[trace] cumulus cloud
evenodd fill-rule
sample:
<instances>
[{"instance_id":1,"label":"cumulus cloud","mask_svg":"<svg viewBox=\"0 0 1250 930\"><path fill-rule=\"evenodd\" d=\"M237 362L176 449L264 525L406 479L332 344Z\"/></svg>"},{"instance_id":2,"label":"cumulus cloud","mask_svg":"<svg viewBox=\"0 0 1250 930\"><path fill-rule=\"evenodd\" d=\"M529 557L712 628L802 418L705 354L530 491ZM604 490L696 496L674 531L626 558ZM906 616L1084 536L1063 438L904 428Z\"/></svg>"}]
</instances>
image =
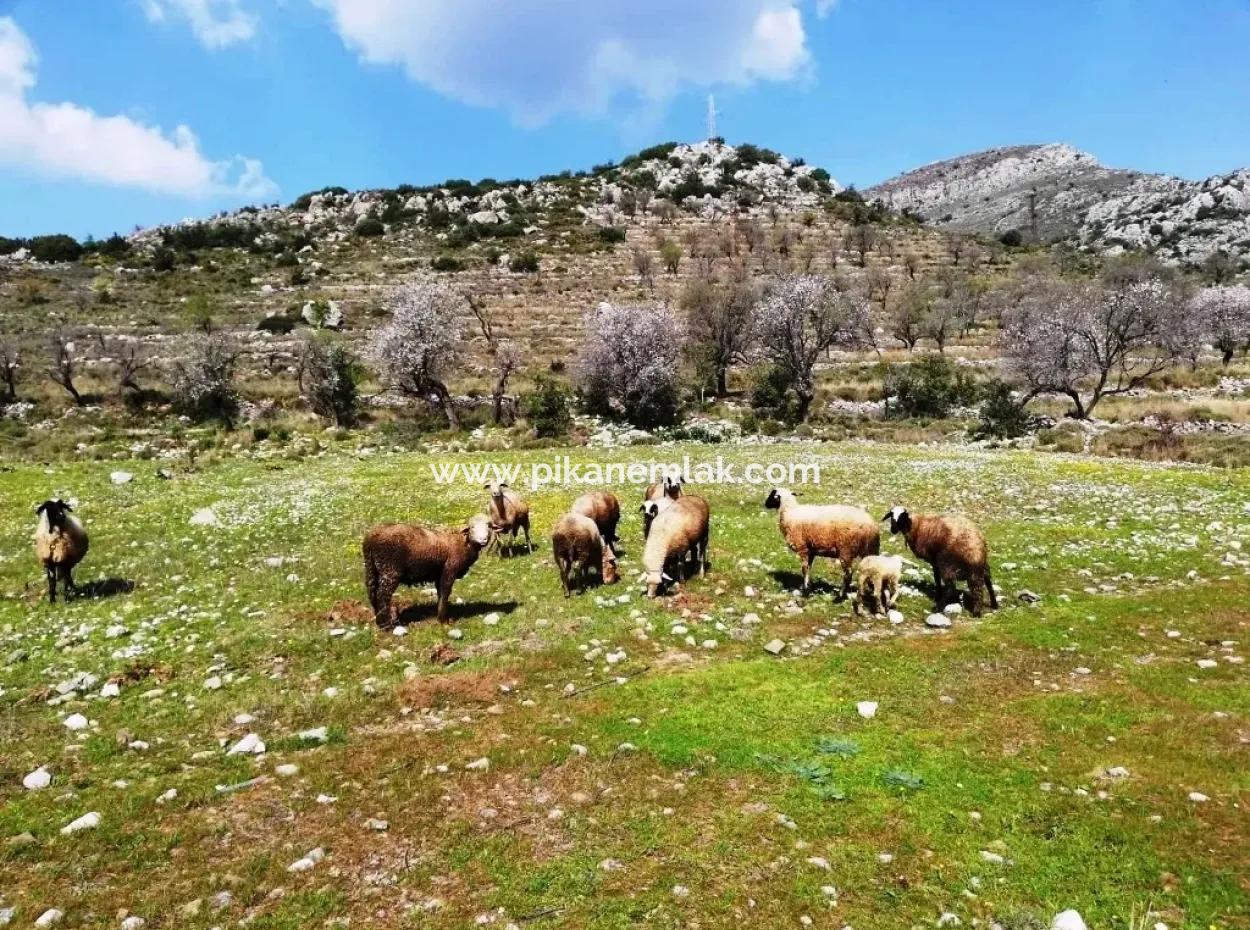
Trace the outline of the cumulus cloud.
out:
<instances>
[{"instance_id":1,"label":"cumulus cloud","mask_svg":"<svg viewBox=\"0 0 1250 930\"><path fill-rule=\"evenodd\" d=\"M367 62L401 66L411 79L469 104L502 107L524 124L538 124L566 112L601 114L620 100L651 106L664 102L682 89L789 80L801 74L810 61L799 0L642 0L613 4L568 0L312 0L328 12L341 39Z\"/></svg>"},{"instance_id":2,"label":"cumulus cloud","mask_svg":"<svg viewBox=\"0 0 1250 930\"><path fill-rule=\"evenodd\" d=\"M257 17L243 8L239 0L140 0L148 19L153 22L164 22L172 17L186 20L197 38L208 48L217 49L248 40L255 35L258 24Z\"/></svg>"},{"instance_id":3,"label":"cumulus cloud","mask_svg":"<svg viewBox=\"0 0 1250 930\"><path fill-rule=\"evenodd\" d=\"M103 116L73 103L37 103L27 99L36 82L36 54L31 42L11 18L0 17L0 163L48 176L139 188L155 192L190 197L233 197L260 199L273 195L277 188L265 175L260 161L242 158L211 162L201 153L197 139L187 126L177 126L170 134L123 116Z\"/></svg>"}]
</instances>

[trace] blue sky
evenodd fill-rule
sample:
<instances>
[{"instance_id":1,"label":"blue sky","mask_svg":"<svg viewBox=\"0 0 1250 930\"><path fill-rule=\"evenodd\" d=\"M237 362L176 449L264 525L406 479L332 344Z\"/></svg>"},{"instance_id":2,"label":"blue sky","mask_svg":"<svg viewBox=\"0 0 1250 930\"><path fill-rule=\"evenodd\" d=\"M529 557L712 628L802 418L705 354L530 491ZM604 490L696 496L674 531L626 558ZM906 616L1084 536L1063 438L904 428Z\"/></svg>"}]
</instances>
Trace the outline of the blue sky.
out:
<instances>
[{"instance_id":1,"label":"blue sky","mask_svg":"<svg viewBox=\"0 0 1250 930\"><path fill-rule=\"evenodd\" d=\"M336 183L352 188L435 182L448 177L524 177L611 160L654 142L702 137L707 94L715 91L723 136L762 144L826 167L839 181L863 187L920 164L995 145L1064 140L1092 152L1106 164L1198 178L1250 165L1250 0L944 0L634 0L629 4L551 0L0 0L0 236L58 231L97 236L254 202L289 201L306 190Z\"/></svg>"}]
</instances>

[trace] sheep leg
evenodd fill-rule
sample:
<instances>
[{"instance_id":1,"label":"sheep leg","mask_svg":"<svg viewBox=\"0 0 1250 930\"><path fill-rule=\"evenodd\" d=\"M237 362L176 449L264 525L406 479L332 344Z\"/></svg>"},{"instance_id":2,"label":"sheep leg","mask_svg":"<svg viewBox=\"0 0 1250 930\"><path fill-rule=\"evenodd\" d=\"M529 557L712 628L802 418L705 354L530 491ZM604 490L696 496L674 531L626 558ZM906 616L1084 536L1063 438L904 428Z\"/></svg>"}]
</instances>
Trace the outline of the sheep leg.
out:
<instances>
[{"instance_id":1,"label":"sheep leg","mask_svg":"<svg viewBox=\"0 0 1250 930\"><path fill-rule=\"evenodd\" d=\"M436 583L436 587L438 598L437 618L440 623L445 623L449 622L448 610L448 605L450 594L454 580L454 576L448 578L448 574L444 574Z\"/></svg>"},{"instance_id":2,"label":"sheep leg","mask_svg":"<svg viewBox=\"0 0 1250 930\"><path fill-rule=\"evenodd\" d=\"M977 617L981 616L983 608L983 587L985 583L984 575L980 573L974 573L969 578L969 591L970 611L973 617Z\"/></svg>"},{"instance_id":3,"label":"sheep leg","mask_svg":"<svg viewBox=\"0 0 1250 930\"><path fill-rule=\"evenodd\" d=\"M993 611L998 609L998 604L993 585L990 568L987 563L985 568L984 581L989 601L990 607Z\"/></svg>"},{"instance_id":4,"label":"sheep leg","mask_svg":"<svg viewBox=\"0 0 1250 930\"><path fill-rule=\"evenodd\" d=\"M935 565L933 568L933 575L935 591L934 597L935 599L935 609L939 611L943 610L946 605L944 598L943 579L939 568Z\"/></svg>"},{"instance_id":5,"label":"sheep leg","mask_svg":"<svg viewBox=\"0 0 1250 930\"><path fill-rule=\"evenodd\" d=\"M56 603L56 598L57 584L55 567L50 566L45 567L45 573L48 586L48 593L49 603Z\"/></svg>"},{"instance_id":6,"label":"sheep leg","mask_svg":"<svg viewBox=\"0 0 1250 930\"><path fill-rule=\"evenodd\" d=\"M705 577L708 564L708 546L709 542L707 533L700 540L696 550L696 558L698 559L700 567L700 576Z\"/></svg>"},{"instance_id":7,"label":"sheep leg","mask_svg":"<svg viewBox=\"0 0 1250 930\"><path fill-rule=\"evenodd\" d=\"M571 591L569 577L569 573L570 567L569 560L562 557L557 559L557 564L564 593L566 598L571 596Z\"/></svg>"},{"instance_id":8,"label":"sheep leg","mask_svg":"<svg viewBox=\"0 0 1250 930\"><path fill-rule=\"evenodd\" d=\"M394 593L398 587L399 581L398 575L392 572L384 571L375 579L374 592L371 605L374 610L375 623L383 627L395 625L397 619L395 607L392 602Z\"/></svg>"},{"instance_id":9,"label":"sheep leg","mask_svg":"<svg viewBox=\"0 0 1250 930\"><path fill-rule=\"evenodd\" d=\"M843 570L843 581L839 599L843 601L848 597L852 583L852 573L851 562L849 559L843 558L841 562Z\"/></svg>"},{"instance_id":10,"label":"sheep leg","mask_svg":"<svg viewBox=\"0 0 1250 930\"><path fill-rule=\"evenodd\" d=\"M527 519L523 525L527 549L528 553L532 554L533 550L533 546L531 541L529 521Z\"/></svg>"},{"instance_id":11,"label":"sheep leg","mask_svg":"<svg viewBox=\"0 0 1250 930\"><path fill-rule=\"evenodd\" d=\"M803 579L802 586L802 593L805 594L809 591L810 580L811 556L809 550L803 549L798 552L800 559Z\"/></svg>"},{"instance_id":12,"label":"sheep leg","mask_svg":"<svg viewBox=\"0 0 1250 930\"><path fill-rule=\"evenodd\" d=\"M72 568L67 566L62 565L58 570L64 592L64 600L68 600L77 595L77 589L73 581L72 574Z\"/></svg>"}]
</instances>

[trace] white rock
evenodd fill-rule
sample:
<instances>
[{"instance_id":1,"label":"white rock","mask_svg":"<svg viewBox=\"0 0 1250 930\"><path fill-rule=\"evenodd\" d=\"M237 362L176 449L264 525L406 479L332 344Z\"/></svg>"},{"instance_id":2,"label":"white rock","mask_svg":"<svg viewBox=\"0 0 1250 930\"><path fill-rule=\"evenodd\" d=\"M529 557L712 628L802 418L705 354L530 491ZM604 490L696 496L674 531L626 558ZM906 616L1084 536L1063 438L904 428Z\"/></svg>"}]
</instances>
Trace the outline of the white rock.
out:
<instances>
[{"instance_id":1,"label":"white rock","mask_svg":"<svg viewBox=\"0 0 1250 930\"><path fill-rule=\"evenodd\" d=\"M101 688L99 693L102 698L110 698L120 696L120 685L116 682L106 682Z\"/></svg>"},{"instance_id":2,"label":"white rock","mask_svg":"<svg viewBox=\"0 0 1250 930\"><path fill-rule=\"evenodd\" d=\"M139 930L146 925L146 921L140 917L131 915L121 921L120 930Z\"/></svg>"},{"instance_id":3,"label":"white rock","mask_svg":"<svg viewBox=\"0 0 1250 930\"><path fill-rule=\"evenodd\" d=\"M134 476L129 472L119 470L111 472L110 477L111 482L115 485L123 485L132 481Z\"/></svg>"},{"instance_id":4,"label":"white rock","mask_svg":"<svg viewBox=\"0 0 1250 930\"><path fill-rule=\"evenodd\" d=\"M42 928L50 927L60 922L64 915L62 911L56 908L49 908L40 915L35 921L35 926Z\"/></svg>"},{"instance_id":5,"label":"white rock","mask_svg":"<svg viewBox=\"0 0 1250 930\"><path fill-rule=\"evenodd\" d=\"M786 643L780 639L773 639L764 646L765 651L775 656L780 654L786 649Z\"/></svg>"},{"instance_id":6,"label":"white rock","mask_svg":"<svg viewBox=\"0 0 1250 930\"><path fill-rule=\"evenodd\" d=\"M275 767L276 774L285 777L291 777L299 773L299 769L298 765L291 763L284 763Z\"/></svg>"},{"instance_id":7,"label":"white rock","mask_svg":"<svg viewBox=\"0 0 1250 930\"><path fill-rule=\"evenodd\" d=\"M1208 796L1200 792L1195 791L1188 794L1188 799L1192 802L1199 803L1203 803L1211 800Z\"/></svg>"},{"instance_id":8,"label":"white rock","mask_svg":"<svg viewBox=\"0 0 1250 930\"><path fill-rule=\"evenodd\" d=\"M957 603L953 603L945 606L942 611L946 616L953 617L961 615L963 613L963 609L961 605Z\"/></svg>"},{"instance_id":9,"label":"white rock","mask_svg":"<svg viewBox=\"0 0 1250 930\"><path fill-rule=\"evenodd\" d=\"M865 719L871 719L875 717L879 706L878 702L870 701L861 701L856 704L858 715Z\"/></svg>"},{"instance_id":10,"label":"white rock","mask_svg":"<svg viewBox=\"0 0 1250 930\"><path fill-rule=\"evenodd\" d=\"M501 615L497 612L491 612L483 617L483 621L484 625L491 626L497 625L501 619Z\"/></svg>"},{"instance_id":11,"label":"white rock","mask_svg":"<svg viewBox=\"0 0 1250 930\"><path fill-rule=\"evenodd\" d=\"M217 527L221 525L219 519L211 508L202 508L194 513L190 519L190 524L194 526L200 526Z\"/></svg>"},{"instance_id":12,"label":"white rock","mask_svg":"<svg viewBox=\"0 0 1250 930\"><path fill-rule=\"evenodd\" d=\"M260 754L265 752L266 748L265 744L258 734L252 732L247 734L233 745L228 751L227 755L246 754Z\"/></svg>"},{"instance_id":13,"label":"white rock","mask_svg":"<svg viewBox=\"0 0 1250 930\"><path fill-rule=\"evenodd\" d=\"M203 682L203 688L206 690L219 690L222 686L222 679L218 676L211 676Z\"/></svg>"},{"instance_id":14,"label":"white rock","mask_svg":"<svg viewBox=\"0 0 1250 930\"><path fill-rule=\"evenodd\" d=\"M831 870L831 866L826 858L813 856L806 859L807 863L819 869L827 871Z\"/></svg>"},{"instance_id":15,"label":"white rock","mask_svg":"<svg viewBox=\"0 0 1250 930\"><path fill-rule=\"evenodd\" d=\"M328 730L325 725L320 727L303 730L298 733L298 738L303 741L324 743L328 741Z\"/></svg>"},{"instance_id":16,"label":"white rock","mask_svg":"<svg viewBox=\"0 0 1250 930\"><path fill-rule=\"evenodd\" d=\"M63 724L67 730L78 731L86 728L89 724L88 719L83 715L79 713L74 713L64 719Z\"/></svg>"},{"instance_id":17,"label":"white rock","mask_svg":"<svg viewBox=\"0 0 1250 930\"><path fill-rule=\"evenodd\" d=\"M1203 669L1208 669L1217 667L1218 663L1217 661L1209 659L1201 659L1196 662L1198 668Z\"/></svg>"},{"instance_id":18,"label":"white rock","mask_svg":"<svg viewBox=\"0 0 1250 930\"><path fill-rule=\"evenodd\" d=\"M311 870L314 866L324 858L324 850L319 847L312 850L303 857L290 864L287 868L287 872L297 873Z\"/></svg>"},{"instance_id":19,"label":"white rock","mask_svg":"<svg viewBox=\"0 0 1250 930\"><path fill-rule=\"evenodd\" d=\"M953 625L950 618L944 614L940 613L933 613L926 617L925 624L930 627L935 628L949 628Z\"/></svg>"},{"instance_id":20,"label":"white rock","mask_svg":"<svg viewBox=\"0 0 1250 930\"><path fill-rule=\"evenodd\" d=\"M51 775L42 766L24 776L22 782L23 786L28 790L32 791L41 790L47 787L51 782Z\"/></svg>"},{"instance_id":21,"label":"white rock","mask_svg":"<svg viewBox=\"0 0 1250 930\"><path fill-rule=\"evenodd\" d=\"M891 624L896 625L903 623L905 618L902 612L895 609L890 609L887 614L888 619Z\"/></svg>"},{"instance_id":22,"label":"white rock","mask_svg":"<svg viewBox=\"0 0 1250 930\"><path fill-rule=\"evenodd\" d=\"M67 835L84 830L97 828L101 821L101 815L97 812L90 812L83 815L61 828L60 834Z\"/></svg>"},{"instance_id":23,"label":"white rock","mask_svg":"<svg viewBox=\"0 0 1250 930\"><path fill-rule=\"evenodd\" d=\"M1088 930L1087 926L1079 913L1074 910L1066 910L1055 915L1051 925L1051 930Z\"/></svg>"},{"instance_id":24,"label":"white rock","mask_svg":"<svg viewBox=\"0 0 1250 930\"><path fill-rule=\"evenodd\" d=\"M482 757L466 765L466 769L472 771L486 771L489 769L490 763L489 759L485 757Z\"/></svg>"}]
</instances>

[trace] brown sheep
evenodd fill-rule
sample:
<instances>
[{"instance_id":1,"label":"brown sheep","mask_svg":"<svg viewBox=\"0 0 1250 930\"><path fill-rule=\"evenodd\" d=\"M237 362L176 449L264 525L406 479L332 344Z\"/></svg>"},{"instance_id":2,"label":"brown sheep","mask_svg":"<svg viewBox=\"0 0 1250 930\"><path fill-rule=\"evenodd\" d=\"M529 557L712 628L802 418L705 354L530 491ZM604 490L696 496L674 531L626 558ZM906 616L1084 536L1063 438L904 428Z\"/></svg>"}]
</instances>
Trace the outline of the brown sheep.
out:
<instances>
[{"instance_id":1,"label":"brown sheep","mask_svg":"<svg viewBox=\"0 0 1250 930\"><path fill-rule=\"evenodd\" d=\"M662 480L653 483L646 488L644 495L644 502L655 500L666 497L676 500L682 495L683 480L679 472L673 471L664 476Z\"/></svg>"},{"instance_id":2,"label":"brown sheep","mask_svg":"<svg viewBox=\"0 0 1250 930\"><path fill-rule=\"evenodd\" d=\"M88 536L81 522L72 513L72 506L60 500L47 500L35 510L39 518L34 535L34 545L36 557L44 569L48 587L49 602L55 603L58 579L63 583L66 599L78 592L71 573L86 555L89 545Z\"/></svg>"},{"instance_id":3,"label":"brown sheep","mask_svg":"<svg viewBox=\"0 0 1250 930\"><path fill-rule=\"evenodd\" d=\"M794 493L785 489L773 488L765 499L764 508L779 510L779 527L788 547L799 555L803 577L802 591L806 594L810 585L811 561L821 555L840 561L843 571L843 583L839 597L845 600L851 588L853 563L864 556L880 554L880 529L870 515L856 507L836 505L813 505L799 504Z\"/></svg>"},{"instance_id":4,"label":"brown sheep","mask_svg":"<svg viewBox=\"0 0 1250 930\"><path fill-rule=\"evenodd\" d=\"M655 518L642 557L643 567L646 574L647 597L655 597L660 587L676 579L666 572L670 568L679 576L676 580L684 580L686 555L692 554L702 576L706 573L708 561L708 544L710 532L710 509L706 499L696 496L684 496L675 501Z\"/></svg>"},{"instance_id":5,"label":"brown sheep","mask_svg":"<svg viewBox=\"0 0 1250 930\"><path fill-rule=\"evenodd\" d=\"M932 564L935 588L935 609L941 611L946 605L948 593L953 595L958 580L968 581L971 615L980 616L982 609L982 587L987 591L991 609L998 608L988 560L988 548L983 534L975 524L961 516L920 514L912 515L903 507L896 506L882 519L889 521L891 534L902 533L909 548L917 557Z\"/></svg>"},{"instance_id":6,"label":"brown sheep","mask_svg":"<svg viewBox=\"0 0 1250 930\"><path fill-rule=\"evenodd\" d=\"M435 584L438 597L437 617L440 622L448 622L448 603L454 582L466 574L493 538L490 521L485 515L477 515L461 530L436 530L409 524L383 524L371 528L365 536L362 547L365 567L366 590L378 626L394 626L399 618L392 598L399 585Z\"/></svg>"},{"instance_id":7,"label":"brown sheep","mask_svg":"<svg viewBox=\"0 0 1250 930\"><path fill-rule=\"evenodd\" d=\"M533 549L530 537L530 517L528 504L524 501L503 482L490 482L483 486L490 491L489 513L493 531L502 539L503 534L511 533L508 547L509 555L513 554L518 531L524 530L527 551L532 553ZM499 555L503 555L501 543Z\"/></svg>"},{"instance_id":8,"label":"brown sheep","mask_svg":"<svg viewBox=\"0 0 1250 930\"><path fill-rule=\"evenodd\" d=\"M617 581L616 558L611 546L606 545L594 520L583 514L570 512L556 522L552 535L552 550L566 598L571 594L571 576L575 571L579 578L579 586L583 588L589 583L589 576L592 571L598 571L601 584L612 584Z\"/></svg>"},{"instance_id":9,"label":"brown sheep","mask_svg":"<svg viewBox=\"0 0 1250 930\"><path fill-rule=\"evenodd\" d=\"M573 503L570 509L571 513L584 515L594 521L604 542L614 549L618 540L617 529L620 518L620 504L615 495L608 491L596 490L579 496Z\"/></svg>"}]
</instances>

